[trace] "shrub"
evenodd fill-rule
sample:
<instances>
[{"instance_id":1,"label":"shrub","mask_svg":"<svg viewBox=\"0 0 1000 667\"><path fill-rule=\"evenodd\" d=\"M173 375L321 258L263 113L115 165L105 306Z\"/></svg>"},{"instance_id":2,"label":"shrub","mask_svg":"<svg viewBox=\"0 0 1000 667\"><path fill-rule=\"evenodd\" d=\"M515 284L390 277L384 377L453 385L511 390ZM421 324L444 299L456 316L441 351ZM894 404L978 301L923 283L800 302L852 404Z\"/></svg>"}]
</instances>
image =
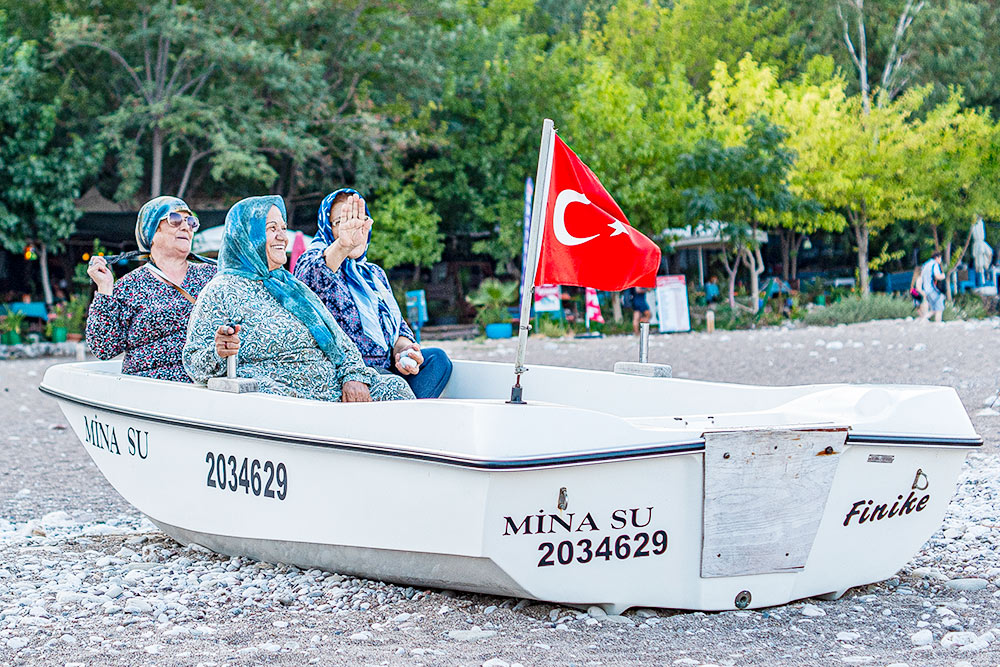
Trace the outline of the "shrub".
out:
<instances>
[{"instance_id":1,"label":"shrub","mask_svg":"<svg viewBox=\"0 0 1000 667\"><path fill-rule=\"evenodd\" d=\"M567 332L566 326L562 322L548 318L542 318L539 323L539 327L538 332L542 335L551 338L557 338L565 336Z\"/></svg>"},{"instance_id":2,"label":"shrub","mask_svg":"<svg viewBox=\"0 0 1000 667\"><path fill-rule=\"evenodd\" d=\"M829 325L853 323L883 319L899 319L914 315L915 311L911 299L880 293L871 293L867 299L854 295L844 297L835 303L811 311L803 316L803 322L808 325Z\"/></svg>"},{"instance_id":3,"label":"shrub","mask_svg":"<svg viewBox=\"0 0 1000 667\"><path fill-rule=\"evenodd\" d=\"M947 303L943 317L944 320L957 320L982 319L992 316L983 298L976 294L961 294L956 296L953 302Z\"/></svg>"}]
</instances>

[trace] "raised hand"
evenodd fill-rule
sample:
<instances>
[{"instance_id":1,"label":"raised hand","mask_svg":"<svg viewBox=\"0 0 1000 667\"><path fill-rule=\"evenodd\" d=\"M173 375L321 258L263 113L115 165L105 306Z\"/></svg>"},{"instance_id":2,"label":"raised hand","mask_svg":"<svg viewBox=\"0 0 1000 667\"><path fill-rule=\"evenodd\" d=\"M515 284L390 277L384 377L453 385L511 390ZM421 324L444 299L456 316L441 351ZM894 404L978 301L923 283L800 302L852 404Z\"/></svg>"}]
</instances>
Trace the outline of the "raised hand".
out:
<instances>
[{"instance_id":1,"label":"raised hand","mask_svg":"<svg viewBox=\"0 0 1000 667\"><path fill-rule=\"evenodd\" d=\"M366 244L372 223L365 213L365 203L358 195L351 195L341 209L338 228L338 242L345 251L350 252Z\"/></svg>"}]
</instances>

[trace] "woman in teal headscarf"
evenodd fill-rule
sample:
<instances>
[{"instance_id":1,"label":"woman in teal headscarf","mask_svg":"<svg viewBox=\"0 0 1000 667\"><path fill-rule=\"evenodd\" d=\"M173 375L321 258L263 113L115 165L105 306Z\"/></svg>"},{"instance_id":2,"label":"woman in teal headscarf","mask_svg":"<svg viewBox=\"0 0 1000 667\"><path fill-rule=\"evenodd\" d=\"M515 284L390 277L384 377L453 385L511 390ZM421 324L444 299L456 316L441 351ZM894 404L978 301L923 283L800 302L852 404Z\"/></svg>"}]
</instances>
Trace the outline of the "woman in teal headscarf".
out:
<instances>
[{"instance_id":1,"label":"woman in teal headscarf","mask_svg":"<svg viewBox=\"0 0 1000 667\"><path fill-rule=\"evenodd\" d=\"M284 202L279 195L247 198L234 205L227 214L219 261L219 274L204 288L192 315L183 352L184 368L198 383L225 374L227 356L237 355L237 375L256 379L264 392L329 401L364 401L414 398L404 380L394 376L381 376L363 364L359 351L311 291L285 269L287 239Z\"/></svg>"}]
</instances>

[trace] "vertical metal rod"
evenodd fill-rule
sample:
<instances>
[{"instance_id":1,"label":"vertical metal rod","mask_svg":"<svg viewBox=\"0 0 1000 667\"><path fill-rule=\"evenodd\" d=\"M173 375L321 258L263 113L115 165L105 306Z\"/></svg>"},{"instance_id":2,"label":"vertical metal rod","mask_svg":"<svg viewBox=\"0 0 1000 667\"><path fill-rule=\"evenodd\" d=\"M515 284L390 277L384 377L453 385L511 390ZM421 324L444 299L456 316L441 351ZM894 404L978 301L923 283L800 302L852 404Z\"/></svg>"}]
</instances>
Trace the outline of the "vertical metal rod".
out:
<instances>
[{"instance_id":1,"label":"vertical metal rod","mask_svg":"<svg viewBox=\"0 0 1000 667\"><path fill-rule=\"evenodd\" d=\"M522 403L521 395L520 376L527 370L524 366L527 339L530 326L530 312L533 299L533 290L546 207L551 167L551 153L553 145L554 125L552 119L545 119L543 124L533 198L528 253L524 263L525 279L520 313L518 335L518 346L515 364L515 383L512 388L511 403Z\"/></svg>"},{"instance_id":2,"label":"vertical metal rod","mask_svg":"<svg viewBox=\"0 0 1000 667\"><path fill-rule=\"evenodd\" d=\"M236 355L234 355L227 357L227 378L234 379L237 377L236 372Z\"/></svg>"},{"instance_id":3,"label":"vertical metal rod","mask_svg":"<svg viewBox=\"0 0 1000 667\"><path fill-rule=\"evenodd\" d=\"M639 363L648 363L648 348L650 327L650 323L641 323L640 326L639 353Z\"/></svg>"}]
</instances>

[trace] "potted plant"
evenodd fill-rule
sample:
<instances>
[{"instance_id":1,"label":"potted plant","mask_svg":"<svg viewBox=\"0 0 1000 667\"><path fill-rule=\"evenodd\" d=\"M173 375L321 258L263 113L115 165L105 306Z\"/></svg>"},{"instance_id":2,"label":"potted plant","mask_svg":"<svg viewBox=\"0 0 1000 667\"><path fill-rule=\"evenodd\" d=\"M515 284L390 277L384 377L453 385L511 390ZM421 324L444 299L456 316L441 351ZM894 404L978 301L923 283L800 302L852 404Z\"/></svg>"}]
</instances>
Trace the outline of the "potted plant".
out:
<instances>
[{"instance_id":1,"label":"potted plant","mask_svg":"<svg viewBox=\"0 0 1000 667\"><path fill-rule=\"evenodd\" d=\"M482 281L478 289L466 298L469 303L479 308L475 319L476 323L482 326L488 338L508 338L512 336L513 330L508 306L516 301L518 293L518 284L514 282L505 283L495 278L488 278Z\"/></svg>"},{"instance_id":2,"label":"potted plant","mask_svg":"<svg viewBox=\"0 0 1000 667\"><path fill-rule=\"evenodd\" d=\"M23 313L13 311L7 308L4 316L0 317L0 335L2 335L2 344L13 345L22 343L20 335L25 317Z\"/></svg>"},{"instance_id":3,"label":"potted plant","mask_svg":"<svg viewBox=\"0 0 1000 667\"><path fill-rule=\"evenodd\" d=\"M67 307L67 341L78 342L82 339L85 328L88 304L88 300L84 295L76 294L71 297Z\"/></svg>"},{"instance_id":4,"label":"potted plant","mask_svg":"<svg viewBox=\"0 0 1000 667\"><path fill-rule=\"evenodd\" d=\"M55 305L51 312L50 311L46 329L46 336L53 342L59 343L67 341L67 334L70 317L69 309L67 303L60 303Z\"/></svg>"}]
</instances>

